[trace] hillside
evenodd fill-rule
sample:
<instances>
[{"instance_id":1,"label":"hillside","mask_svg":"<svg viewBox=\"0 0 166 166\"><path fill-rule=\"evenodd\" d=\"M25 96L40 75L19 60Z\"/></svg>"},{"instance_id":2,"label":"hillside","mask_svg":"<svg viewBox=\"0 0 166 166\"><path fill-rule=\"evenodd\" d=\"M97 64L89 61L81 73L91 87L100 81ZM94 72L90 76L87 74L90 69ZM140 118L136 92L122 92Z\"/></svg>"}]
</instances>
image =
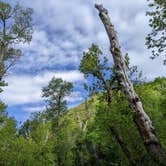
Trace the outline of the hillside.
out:
<instances>
[{"instance_id":1,"label":"hillside","mask_svg":"<svg viewBox=\"0 0 166 166\"><path fill-rule=\"evenodd\" d=\"M83 149L84 149L82 153L84 160L91 163L92 166L94 162L93 158L98 157L94 160L97 161L105 165L121 163L123 165L127 165L128 162L116 140L115 135L111 132L110 127L112 123L115 126L117 131L121 136L125 144L126 144L133 155L134 160L141 164L153 165L153 162L149 158L144 148L141 140L139 135L136 130L135 124L134 124L132 118L133 114L128 105L128 103L124 97L120 92L115 92L110 110L109 112L105 111L105 107L103 102L103 106L99 105L97 101L97 97L93 100L92 104L89 104L89 109L85 108L87 104L84 103L77 107L70 110L64 117L64 121L69 120L68 128L72 133L77 127L77 131L75 134L71 134L71 140L75 140L74 145L78 140ZM166 124L165 120L166 112L165 113L166 105L166 78L159 78L155 80L155 81L136 86L136 90L140 97L143 102L146 111L151 118L156 129L157 134L159 137L163 146L166 151L166 142L165 138L166 136L165 132ZM89 148L89 151L93 151L89 155L86 148ZM78 135L78 128L80 132Z\"/></svg>"},{"instance_id":2,"label":"hillside","mask_svg":"<svg viewBox=\"0 0 166 166\"><path fill-rule=\"evenodd\" d=\"M106 104L102 99L102 94L98 95L94 99L90 99L86 102L70 110L62 115L59 120L59 124L58 128L53 122L55 121L47 121L45 115L38 113L34 114L30 120L27 120L16 134L16 130L14 120L10 118L6 120L0 131L0 165L5 166L50 166L61 165L65 166L82 165L89 166L104 165L119 165L126 166L131 165L131 162L135 162L139 165L154 166L159 165L151 159L147 153L134 123L133 122L133 114L125 98L120 91L114 91L112 102L110 109L108 111ZM166 114L166 78L157 78L155 81L135 86L137 92L140 96L146 111L152 120L156 130L156 132L166 152L166 120L165 122ZM129 150L128 152L131 156L127 158L121 145Z\"/></svg>"}]
</instances>

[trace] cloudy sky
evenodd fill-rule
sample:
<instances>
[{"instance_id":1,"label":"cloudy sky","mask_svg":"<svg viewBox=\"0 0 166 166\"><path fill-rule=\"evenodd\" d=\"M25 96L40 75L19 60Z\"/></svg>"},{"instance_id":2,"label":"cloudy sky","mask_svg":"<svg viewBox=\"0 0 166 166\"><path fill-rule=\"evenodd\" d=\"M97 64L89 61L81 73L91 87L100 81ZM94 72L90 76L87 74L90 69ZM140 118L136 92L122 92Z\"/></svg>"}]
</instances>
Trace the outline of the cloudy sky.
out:
<instances>
[{"instance_id":1,"label":"cloudy sky","mask_svg":"<svg viewBox=\"0 0 166 166\"><path fill-rule=\"evenodd\" d=\"M82 52L88 49L92 43L98 44L103 51L111 58L109 54L109 43L103 26L94 7L94 3L102 3L109 11L109 13L118 33L121 46L124 53L128 52L132 65L138 65L139 69L142 70L144 75L149 81L158 76L166 76L166 67L162 66L162 61L161 57L153 61L149 59L151 52L146 49L145 42L145 36L151 30L148 26L148 19L145 15L145 11L147 10L147 0L141 0L137 1L129 0L69 0L22 0L18 0L20 4L34 9L33 19L34 19L35 30L33 36L32 42L28 45L19 45L24 54L17 63L10 71L5 79L8 82L9 86L5 88L1 98L8 106L9 115L14 116L19 121L23 121L28 118L29 114L36 111L43 110L45 104L41 96L41 88L47 85L48 81L54 76L75 83L74 91L71 96L67 98L70 107L77 105L84 100L81 86L84 81L83 75L77 70L82 56ZM14 0L6 0L10 3L14 3Z\"/></svg>"}]
</instances>

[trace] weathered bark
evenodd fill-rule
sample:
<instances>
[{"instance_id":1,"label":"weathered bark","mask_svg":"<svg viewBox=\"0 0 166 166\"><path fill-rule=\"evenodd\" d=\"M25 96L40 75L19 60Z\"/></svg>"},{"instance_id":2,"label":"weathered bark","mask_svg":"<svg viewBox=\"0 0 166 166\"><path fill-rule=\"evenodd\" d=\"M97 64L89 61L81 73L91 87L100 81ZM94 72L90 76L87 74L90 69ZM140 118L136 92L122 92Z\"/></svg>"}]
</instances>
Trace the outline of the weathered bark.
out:
<instances>
[{"instance_id":1,"label":"weathered bark","mask_svg":"<svg viewBox=\"0 0 166 166\"><path fill-rule=\"evenodd\" d=\"M99 13L99 15L103 23L109 38L110 44L111 45L110 50L112 54L115 65L115 67L117 78L119 83L122 88L121 88L125 95L134 113L134 122L135 122L140 134L143 141L145 147L147 151L152 158L153 159L157 161L162 165L166 165L166 161L165 154L162 148L159 140L156 135L155 130L149 117L144 110L142 103L135 91L131 82L128 77L125 62L121 53L120 45L119 44L117 35L113 25L108 15L108 11L101 5L95 5L96 9L98 9Z\"/></svg>"}]
</instances>

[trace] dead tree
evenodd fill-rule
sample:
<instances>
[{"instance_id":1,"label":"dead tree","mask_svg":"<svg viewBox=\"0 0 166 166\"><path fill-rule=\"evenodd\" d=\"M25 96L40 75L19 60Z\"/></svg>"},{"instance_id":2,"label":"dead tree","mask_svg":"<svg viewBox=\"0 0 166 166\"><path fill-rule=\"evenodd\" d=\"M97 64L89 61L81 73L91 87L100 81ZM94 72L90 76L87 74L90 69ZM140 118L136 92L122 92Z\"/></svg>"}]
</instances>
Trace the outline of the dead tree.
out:
<instances>
[{"instance_id":1,"label":"dead tree","mask_svg":"<svg viewBox=\"0 0 166 166\"><path fill-rule=\"evenodd\" d=\"M98 5L96 4L95 6L99 13L100 18L103 23L109 39L110 43L110 51L113 57L114 62L115 66L116 76L120 86L127 99L134 114L134 121L138 129L142 139L145 147L150 156L156 161L157 161L162 165L166 165L166 161L165 154L162 148L159 140L156 135L155 130L149 117L144 110L142 103L139 97L136 93L132 84L128 76L125 62L122 55L116 32L108 14L108 12L102 5Z\"/></svg>"}]
</instances>

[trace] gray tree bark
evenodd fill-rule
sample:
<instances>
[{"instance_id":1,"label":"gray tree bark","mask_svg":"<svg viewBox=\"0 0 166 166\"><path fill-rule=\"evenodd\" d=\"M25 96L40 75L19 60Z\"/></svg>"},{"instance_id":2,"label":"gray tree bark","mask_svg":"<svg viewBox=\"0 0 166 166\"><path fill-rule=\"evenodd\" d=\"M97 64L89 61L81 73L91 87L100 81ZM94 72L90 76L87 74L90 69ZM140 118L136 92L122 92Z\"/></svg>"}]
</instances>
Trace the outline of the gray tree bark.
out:
<instances>
[{"instance_id":1,"label":"gray tree bark","mask_svg":"<svg viewBox=\"0 0 166 166\"><path fill-rule=\"evenodd\" d=\"M134 121L137 127L143 141L145 147L150 156L156 161L157 161L162 165L166 165L166 161L165 154L162 148L159 140L156 135L155 130L149 117L144 110L142 103L140 99L136 93L132 84L128 77L125 62L122 55L116 32L108 14L108 12L102 5L98 5L96 4L95 6L99 13L100 18L104 25L106 31L109 38L110 44L110 50L112 54L115 65L115 67L117 78L122 90L126 97L134 113Z\"/></svg>"}]
</instances>

